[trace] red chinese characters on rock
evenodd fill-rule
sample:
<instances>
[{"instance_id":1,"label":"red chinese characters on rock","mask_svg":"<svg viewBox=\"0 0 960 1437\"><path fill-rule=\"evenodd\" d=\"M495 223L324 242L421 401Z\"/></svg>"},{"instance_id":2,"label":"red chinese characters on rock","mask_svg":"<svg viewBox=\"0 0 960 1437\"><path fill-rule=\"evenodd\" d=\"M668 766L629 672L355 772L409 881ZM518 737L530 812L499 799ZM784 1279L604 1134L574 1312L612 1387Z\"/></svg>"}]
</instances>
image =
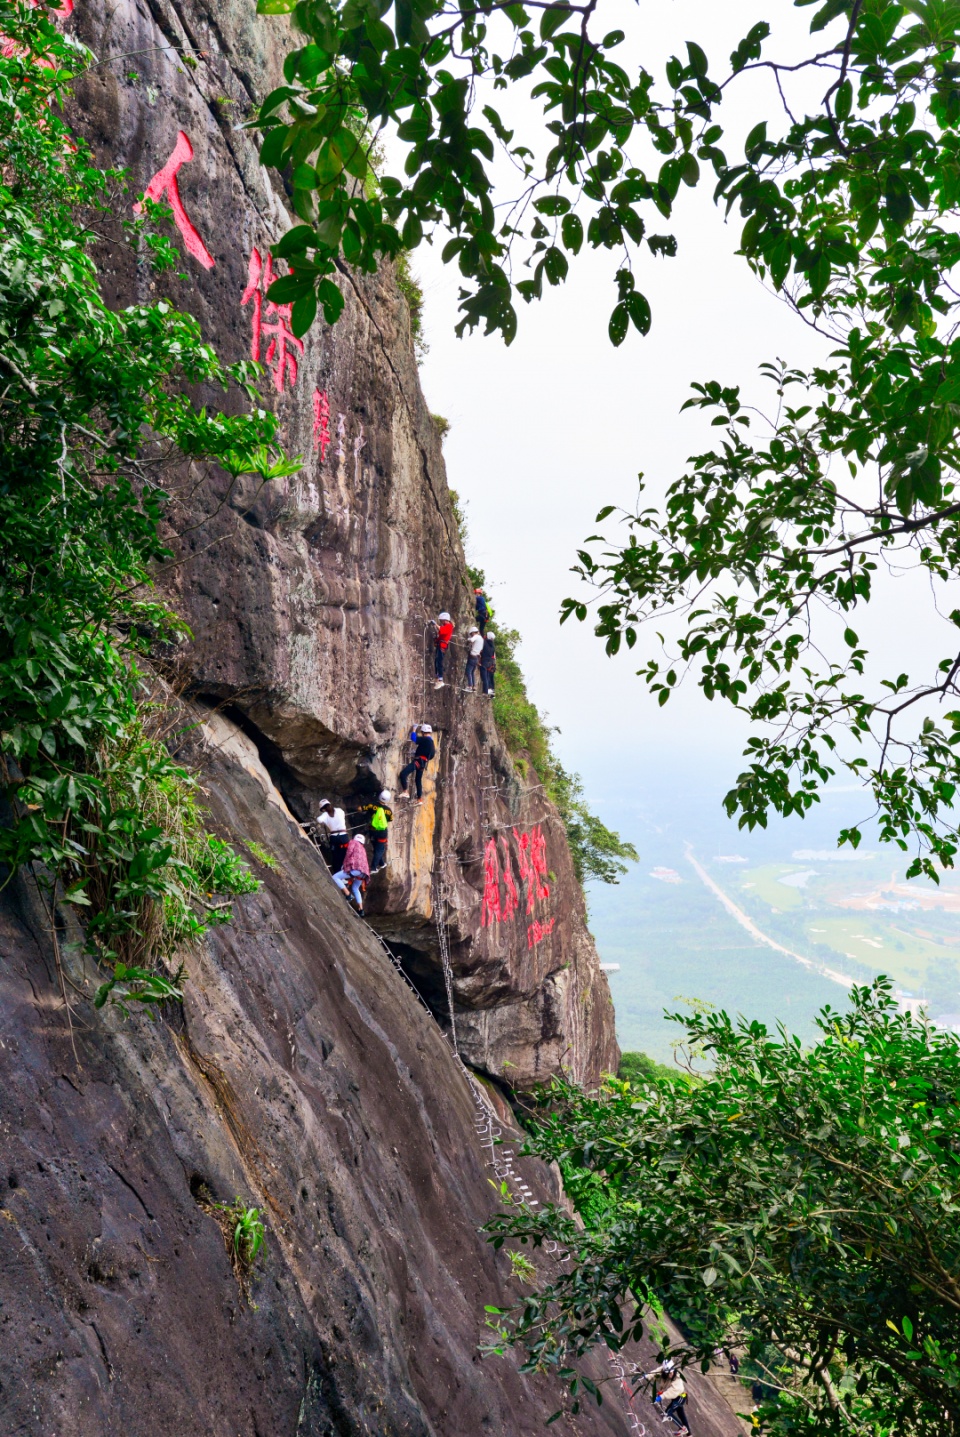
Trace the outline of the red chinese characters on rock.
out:
<instances>
[{"instance_id":1,"label":"red chinese characters on rock","mask_svg":"<svg viewBox=\"0 0 960 1437\"><path fill-rule=\"evenodd\" d=\"M528 950L536 946L553 931L556 919L552 918L544 922L535 920L528 926L527 937L527 944Z\"/></svg>"},{"instance_id":2,"label":"red chinese characters on rock","mask_svg":"<svg viewBox=\"0 0 960 1437\"><path fill-rule=\"evenodd\" d=\"M502 871L498 841L493 837L487 842L484 852L484 888L481 912L481 927L512 921L520 906L521 899L513 877L511 853L508 840L502 836L499 841L503 851ZM538 824L533 830L527 832L513 831L520 879L527 885L526 915L532 915L536 903L547 901L550 893L549 885L544 881L547 875L546 841L541 828ZM543 921L535 920L528 926L528 948L532 948L552 932L556 919Z\"/></svg>"},{"instance_id":3,"label":"red chinese characters on rock","mask_svg":"<svg viewBox=\"0 0 960 1437\"><path fill-rule=\"evenodd\" d=\"M304 343L294 335L290 327L292 304L277 305L266 299L266 295L274 279L272 256L268 256L265 263L257 249L253 248L249 257L247 284L241 297L241 308L253 301L252 322L251 357L257 362L261 361L262 336L266 333L272 335L263 360L267 366L273 366L273 380L278 393L282 393L288 376L292 387L298 378L298 355L303 356Z\"/></svg>"},{"instance_id":4,"label":"red chinese characters on rock","mask_svg":"<svg viewBox=\"0 0 960 1437\"><path fill-rule=\"evenodd\" d=\"M325 462L327 451L332 441L329 424L330 414L329 400L327 391L321 391L316 387L313 396L313 436L315 444L320 449L320 460L321 464Z\"/></svg>"},{"instance_id":5,"label":"red chinese characters on rock","mask_svg":"<svg viewBox=\"0 0 960 1437\"><path fill-rule=\"evenodd\" d=\"M513 877L508 841L502 836L500 841L503 848L504 862L503 870L504 890L504 897L501 909L501 921L510 921L519 907L519 895Z\"/></svg>"},{"instance_id":6,"label":"red chinese characters on rock","mask_svg":"<svg viewBox=\"0 0 960 1437\"><path fill-rule=\"evenodd\" d=\"M502 913L500 897L500 869L496 838L491 838L486 845L484 853L484 888L481 913L481 928L501 921Z\"/></svg>"},{"instance_id":7,"label":"red chinese characters on rock","mask_svg":"<svg viewBox=\"0 0 960 1437\"><path fill-rule=\"evenodd\" d=\"M177 177L181 166L194 158L193 147L186 133L180 129L173 152L167 162L151 179L144 193L144 199L157 202L166 194L178 228L183 238L186 249L204 268L213 269L215 261L189 217L180 196ZM143 203L137 202L133 207L136 213L143 212Z\"/></svg>"},{"instance_id":8,"label":"red chinese characters on rock","mask_svg":"<svg viewBox=\"0 0 960 1437\"><path fill-rule=\"evenodd\" d=\"M536 900L545 901L549 896L549 886L541 880L547 875L546 854L546 842L539 825L528 833L520 833L514 828L514 836L518 851L518 860L521 879L528 885L526 914L531 915Z\"/></svg>"}]
</instances>

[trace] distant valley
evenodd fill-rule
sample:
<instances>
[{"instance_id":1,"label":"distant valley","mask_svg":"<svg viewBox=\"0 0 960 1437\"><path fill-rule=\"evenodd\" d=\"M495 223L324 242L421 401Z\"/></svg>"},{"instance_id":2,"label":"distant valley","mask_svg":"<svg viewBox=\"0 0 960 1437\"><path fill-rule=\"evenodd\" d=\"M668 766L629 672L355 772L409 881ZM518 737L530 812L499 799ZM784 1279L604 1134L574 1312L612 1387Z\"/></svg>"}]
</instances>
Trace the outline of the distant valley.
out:
<instances>
[{"instance_id":1,"label":"distant valley","mask_svg":"<svg viewBox=\"0 0 960 1437\"><path fill-rule=\"evenodd\" d=\"M591 892L591 923L604 963L620 965L609 974L621 1047L669 1060L680 1030L662 1016L694 1000L772 1024L780 1021L804 1038L813 1037L813 1017L822 1006L845 1007L845 987L883 972L893 978L906 1007L924 1002L947 1026L960 1025L960 877L944 873L940 885L904 878L908 857L878 842L866 827L861 851L836 850L836 835L844 824L861 818L861 796L838 788L804 822L771 820L770 829L750 834L740 831L722 813L720 782L709 774L674 788L651 776L636 807L615 800L604 806L604 816L635 842L642 858L617 888L595 886Z\"/></svg>"}]
</instances>

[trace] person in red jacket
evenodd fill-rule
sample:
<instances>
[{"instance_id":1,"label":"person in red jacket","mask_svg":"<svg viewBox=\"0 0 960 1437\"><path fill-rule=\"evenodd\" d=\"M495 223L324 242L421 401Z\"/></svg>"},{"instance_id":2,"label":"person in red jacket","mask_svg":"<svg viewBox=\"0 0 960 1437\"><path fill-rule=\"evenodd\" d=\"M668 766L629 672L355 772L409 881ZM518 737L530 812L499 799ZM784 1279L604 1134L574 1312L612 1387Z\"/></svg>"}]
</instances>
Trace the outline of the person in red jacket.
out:
<instances>
[{"instance_id":1,"label":"person in red jacket","mask_svg":"<svg viewBox=\"0 0 960 1437\"><path fill-rule=\"evenodd\" d=\"M436 679L435 688L438 689L444 686L444 658L454 631L454 624L449 613L443 611L434 623L436 630L435 653L435 673Z\"/></svg>"},{"instance_id":2,"label":"person in red jacket","mask_svg":"<svg viewBox=\"0 0 960 1437\"><path fill-rule=\"evenodd\" d=\"M357 911L362 914L363 910L363 893L370 876L370 868L365 846L365 836L357 833L347 846L342 869L333 876L335 883L348 898L352 895L353 903Z\"/></svg>"}]
</instances>

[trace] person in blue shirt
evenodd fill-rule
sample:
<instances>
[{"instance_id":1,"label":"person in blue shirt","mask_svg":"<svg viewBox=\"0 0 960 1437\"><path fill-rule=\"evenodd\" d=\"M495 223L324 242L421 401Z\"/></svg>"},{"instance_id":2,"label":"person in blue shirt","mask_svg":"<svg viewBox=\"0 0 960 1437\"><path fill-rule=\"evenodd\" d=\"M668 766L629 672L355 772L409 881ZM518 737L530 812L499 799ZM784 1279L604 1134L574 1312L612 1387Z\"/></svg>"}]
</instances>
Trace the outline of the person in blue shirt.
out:
<instances>
[{"instance_id":1,"label":"person in blue shirt","mask_svg":"<svg viewBox=\"0 0 960 1437\"><path fill-rule=\"evenodd\" d=\"M428 724L419 724L411 731L410 740L416 744L415 752L411 761L399 772L398 779L400 792L399 797L408 800L407 783L412 774L415 779L417 802L422 804L422 780L423 772L427 765L436 755L436 749L432 734L432 727Z\"/></svg>"},{"instance_id":2,"label":"person in blue shirt","mask_svg":"<svg viewBox=\"0 0 960 1437\"><path fill-rule=\"evenodd\" d=\"M481 635L485 635L485 627L489 617L489 609L487 601L482 590L478 588L475 591L475 603L477 626Z\"/></svg>"}]
</instances>

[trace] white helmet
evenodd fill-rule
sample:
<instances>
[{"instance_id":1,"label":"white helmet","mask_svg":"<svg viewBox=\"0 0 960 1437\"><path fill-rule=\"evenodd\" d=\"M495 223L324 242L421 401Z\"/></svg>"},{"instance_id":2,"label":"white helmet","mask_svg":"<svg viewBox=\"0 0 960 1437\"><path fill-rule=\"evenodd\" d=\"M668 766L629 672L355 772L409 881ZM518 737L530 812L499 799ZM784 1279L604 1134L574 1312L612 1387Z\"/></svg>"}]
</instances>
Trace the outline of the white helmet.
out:
<instances>
[{"instance_id":1,"label":"white helmet","mask_svg":"<svg viewBox=\"0 0 960 1437\"><path fill-rule=\"evenodd\" d=\"M388 790L384 789L379 796L379 802L383 804L388 804L392 798L392 793Z\"/></svg>"},{"instance_id":2,"label":"white helmet","mask_svg":"<svg viewBox=\"0 0 960 1437\"><path fill-rule=\"evenodd\" d=\"M451 616L448 612L444 611L439 614L439 621L451 621Z\"/></svg>"},{"instance_id":3,"label":"white helmet","mask_svg":"<svg viewBox=\"0 0 960 1437\"><path fill-rule=\"evenodd\" d=\"M473 626L468 629L467 633L468 637L471 635L479 633L479 629L475 626Z\"/></svg>"},{"instance_id":4,"label":"white helmet","mask_svg":"<svg viewBox=\"0 0 960 1437\"><path fill-rule=\"evenodd\" d=\"M360 841L361 843L365 843L365 836L362 832L354 835L355 841Z\"/></svg>"},{"instance_id":5,"label":"white helmet","mask_svg":"<svg viewBox=\"0 0 960 1437\"><path fill-rule=\"evenodd\" d=\"M331 806L330 800L326 799L322 799L319 803L319 809L321 810L332 807Z\"/></svg>"},{"instance_id":6,"label":"white helmet","mask_svg":"<svg viewBox=\"0 0 960 1437\"><path fill-rule=\"evenodd\" d=\"M420 729L421 733L428 734L432 734L433 730L431 725L425 723L420 725Z\"/></svg>"}]
</instances>

